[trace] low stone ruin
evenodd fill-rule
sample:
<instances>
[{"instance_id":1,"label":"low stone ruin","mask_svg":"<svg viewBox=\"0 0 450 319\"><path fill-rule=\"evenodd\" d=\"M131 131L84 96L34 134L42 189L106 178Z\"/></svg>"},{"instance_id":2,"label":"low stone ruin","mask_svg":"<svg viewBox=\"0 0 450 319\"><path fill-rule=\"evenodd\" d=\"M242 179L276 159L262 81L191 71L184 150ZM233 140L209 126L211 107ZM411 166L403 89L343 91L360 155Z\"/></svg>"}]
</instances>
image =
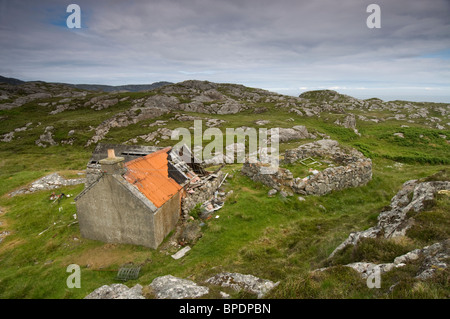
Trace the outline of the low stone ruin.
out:
<instances>
[{"instance_id":1,"label":"low stone ruin","mask_svg":"<svg viewBox=\"0 0 450 319\"><path fill-rule=\"evenodd\" d=\"M52 173L33 182L28 186L19 189L10 193L9 196L12 197L17 195L28 194L38 191L43 190L52 190L57 189L64 186L69 186L81 184L85 183L85 178L66 179L57 173Z\"/></svg>"},{"instance_id":2,"label":"low stone ruin","mask_svg":"<svg viewBox=\"0 0 450 319\"><path fill-rule=\"evenodd\" d=\"M261 163L244 163L242 173L248 176L253 180L262 183L279 191L283 189L304 195L324 195L336 190L340 190L351 187L358 187L366 184L372 179L372 161L361 153L354 149L347 150L340 147L338 142L333 140L326 139L302 145L296 149L286 150L284 160L287 163L294 163L298 161L312 157L327 157L340 166L329 167L306 178L295 177L288 169L282 168L276 169L271 173L267 166Z\"/></svg>"}]
</instances>

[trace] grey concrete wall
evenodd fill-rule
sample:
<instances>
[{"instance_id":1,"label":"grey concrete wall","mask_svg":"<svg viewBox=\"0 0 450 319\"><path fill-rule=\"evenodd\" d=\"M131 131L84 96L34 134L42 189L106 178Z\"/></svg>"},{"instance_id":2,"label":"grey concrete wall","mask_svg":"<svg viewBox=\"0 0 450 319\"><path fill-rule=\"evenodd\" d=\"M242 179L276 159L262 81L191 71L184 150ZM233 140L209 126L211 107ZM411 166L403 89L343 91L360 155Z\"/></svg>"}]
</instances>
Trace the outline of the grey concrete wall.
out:
<instances>
[{"instance_id":1,"label":"grey concrete wall","mask_svg":"<svg viewBox=\"0 0 450 319\"><path fill-rule=\"evenodd\" d=\"M105 175L82 196L77 199L77 212L80 228L81 235L86 238L112 243L123 243L141 245L156 249L159 244L159 229L158 232L158 241L155 237L154 220L154 216L152 211L128 189L121 184L112 175Z\"/></svg>"},{"instance_id":2,"label":"grey concrete wall","mask_svg":"<svg viewBox=\"0 0 450 319\"><path fill-rule=\"evenodd\" d=\"M155 241L158 246L170 232L175 228L181 214L181 193L179 192L170 199L154 213L154 231Z\"/></svg>"}]
</instances>

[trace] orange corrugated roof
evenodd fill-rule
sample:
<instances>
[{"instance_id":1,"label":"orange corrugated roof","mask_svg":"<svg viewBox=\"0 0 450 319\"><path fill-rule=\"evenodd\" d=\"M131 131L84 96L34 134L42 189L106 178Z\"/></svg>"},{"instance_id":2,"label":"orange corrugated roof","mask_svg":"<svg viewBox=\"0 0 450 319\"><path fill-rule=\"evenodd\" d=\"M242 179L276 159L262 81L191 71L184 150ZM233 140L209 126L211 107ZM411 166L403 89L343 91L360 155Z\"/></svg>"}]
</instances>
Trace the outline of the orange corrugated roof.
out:
<instances>
[{"instance_id":1,"label":"orange corrugated roof","mask_svg":"<svg viewBox=\"0 0 450 319\"><path fill-rule=\"evenodd\" d=\"M131 161L125 164L127 171L124 177L128 182L136 186L142 194L143 194L158 208L159 208L182 188L176 181L169 177L168 172L168 156L167 152L172 148L168 147L145 156Z\"/></svg>"}]
</instances>

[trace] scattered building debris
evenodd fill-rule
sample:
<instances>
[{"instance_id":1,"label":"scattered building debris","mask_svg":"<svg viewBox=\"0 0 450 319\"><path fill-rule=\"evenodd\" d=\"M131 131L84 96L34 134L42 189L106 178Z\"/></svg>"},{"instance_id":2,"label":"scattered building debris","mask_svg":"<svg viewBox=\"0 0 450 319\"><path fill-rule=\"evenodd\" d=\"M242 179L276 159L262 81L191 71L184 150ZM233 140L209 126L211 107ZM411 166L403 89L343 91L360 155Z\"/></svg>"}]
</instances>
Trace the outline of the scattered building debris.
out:
<instances>
[{"instance_id":1,"label":"scattered building debris","mask_svg":"<svg viewBox=\"0 0 450 319\"><path fill-rule=\"evenodd\" d=\"M176 260L181 258L184 257L187 252L191 250L192 249L188 246L187 246L183 248L176 253L170 256L172 257L172 258Z\"/></svg>"},{"instance_id":2,"label":"scattered building debris","mask_svg":"<svg viewBox=\"0 0 450 319\"><path fill-rule=\"evenodd\" d=\"M140 266L124 266L119 269L117 275L117 279L120 280L124 281L133 280L137 279L139 277L139 273L141 268Z\"/></svg>"}]
</instances>

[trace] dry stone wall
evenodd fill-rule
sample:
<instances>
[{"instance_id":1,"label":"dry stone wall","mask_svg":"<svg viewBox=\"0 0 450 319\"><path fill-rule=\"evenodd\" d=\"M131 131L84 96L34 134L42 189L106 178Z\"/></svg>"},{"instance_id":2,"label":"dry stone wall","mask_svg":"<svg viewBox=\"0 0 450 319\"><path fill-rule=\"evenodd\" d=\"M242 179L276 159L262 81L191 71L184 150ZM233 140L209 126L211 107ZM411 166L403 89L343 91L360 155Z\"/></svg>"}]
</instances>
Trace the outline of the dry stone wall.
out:
<instances>
[{"instance_id":1,"label":"dry stone wall","mask_svg":"<svg viewBox=\"0 0 450 319\"><path fill-rule=\"evenodd\" d=\"M284 161L288 163L294 163L302 159L310 157L325 157L329 158L340 166L330 167L314 175L309 176L307 179L298 177L294 178L291 172L287 169L279 168L271 174L266 173L267 167L259 163L245 163L241 172L256 181L278 190L285 188L292 190L293 192L305 195L323 195L329 193L334 190L339 190L351 187L358 187L366 184L372 179L372 162L361 153L353 149L347 150L340 147L337 141L326 139L302 145L300 147L286 151Z\"/></svg>"}]
</instances>

